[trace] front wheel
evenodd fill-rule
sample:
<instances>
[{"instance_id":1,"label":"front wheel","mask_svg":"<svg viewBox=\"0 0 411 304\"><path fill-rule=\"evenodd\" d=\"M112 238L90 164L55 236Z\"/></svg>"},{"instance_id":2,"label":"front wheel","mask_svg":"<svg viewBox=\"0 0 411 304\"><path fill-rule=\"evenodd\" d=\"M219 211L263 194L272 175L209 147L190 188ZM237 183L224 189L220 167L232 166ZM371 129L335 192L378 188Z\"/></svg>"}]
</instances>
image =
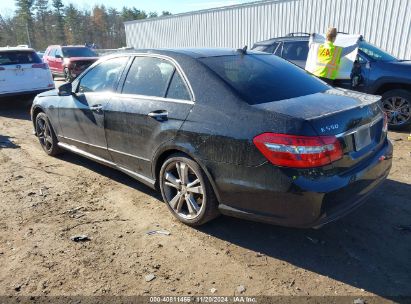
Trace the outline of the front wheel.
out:
<instances>
[{"instance_id":1,"label":"front wheel","mask_svg":"<svg viewBox=\"0 0 411 304\"><path fill-rule=\"evenodd\" d=\"M43 149L48 155L53 156L59 154L61 150L58 145L58 141L47 116L45 113L39 113L36 117L35 122L36 134Z\"/></svg>"},{"instance_id":2,"label":"front wheel","mask_svg":"<svg viewBox=\"0 0 411 304\"><path fill-rule=\"evenodd\" d=\"M405 128L411 125L411 92L405 90L399 89L391 90L383 94L382 99L382 105L384 110L387 114L388 120L388 124L389 128L393 130L397 130Z\"/></svg>"},{"instance_id":3,"label":"front wheel","mask_svg":"<svg viewBox=\"0 0 411 304\"><path fill-rule=\"evenodd\" d=\"M167 159L161 167L159 179L162 196L169 209L177 219L186 224L192 226L199 226L213 219L219 215L217 207L217 200L208 178L197 163L183 154L175 154Z\"/></svg>"}]
</instances>

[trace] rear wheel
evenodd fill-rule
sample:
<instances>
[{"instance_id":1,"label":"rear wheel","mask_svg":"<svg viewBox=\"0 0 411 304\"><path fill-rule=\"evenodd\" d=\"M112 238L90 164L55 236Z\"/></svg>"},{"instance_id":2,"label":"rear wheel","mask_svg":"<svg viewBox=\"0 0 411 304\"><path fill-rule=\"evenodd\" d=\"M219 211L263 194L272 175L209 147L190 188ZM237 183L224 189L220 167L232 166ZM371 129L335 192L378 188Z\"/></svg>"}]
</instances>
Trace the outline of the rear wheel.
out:
<instances>
[{"instance_id":1,"label":"rear wheel","mask_svg":"<svg viewBox=\"0 0 411 304\"><path fill-rule=\"evenodd\" d=\"M396 130L404 128L411 125L411 92L405 90L397 89L395 90L390 90L383 94L382 99L382 105L388 117L388 124L390 129Z\"/></svg>"},{"instance_id":2,"label":"rear wheel","mask_svg":"<svg viewBox=\"0 0 411 304\"><path fill-rule=\"evenodd\" d=\"M58 146L58 141L47 116L45 113L39 113L36 117L35 123L36 133L40 143L43 149L48 155L53 156L61 153L61 149Z\"/></svg>"},{"instance_id":3,"label":"rear wheel","mask_svg":"<svg viewBox=\"0 0 411 304\"><path fill-rule=\"evenodd\" d=\"M186 224L192 226L198 226L207 222L213 219L219 215L217 207L217 200L208 178L197 163L183 154L175 154L167 159L162 166L160 173L160 187L163 198L169 209L177 219Z\"/></svg>"}]
</instances>

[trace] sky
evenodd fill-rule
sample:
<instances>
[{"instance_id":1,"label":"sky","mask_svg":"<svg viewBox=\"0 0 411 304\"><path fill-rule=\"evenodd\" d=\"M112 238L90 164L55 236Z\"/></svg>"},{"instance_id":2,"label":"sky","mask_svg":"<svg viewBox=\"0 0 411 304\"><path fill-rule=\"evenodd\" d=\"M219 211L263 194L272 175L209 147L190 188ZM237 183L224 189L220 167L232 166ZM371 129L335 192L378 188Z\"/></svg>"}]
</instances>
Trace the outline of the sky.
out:
<instances>
[{"instance_id":1,"label":"sky","mask_svg":"<svg viewBox=\"0 0 411 304\"><path fill-rule=\"evenodd\" d=\"M174 14L199 10L217 7L226 6L250 2L254 2L256 0L150 0L152 1L144 0L62 0L65 5L72 3L80 9L90 9L95 5L103 4L107 7L112 7L120 9L124 6L129 7L133 7L149 12L156 12L160 13L163 11L169 11ZM0 14L5 15L12 15L15 9L15 0L0 0ZM49 0L50 4L51 0Z\"/></svg>"}]
</instances>

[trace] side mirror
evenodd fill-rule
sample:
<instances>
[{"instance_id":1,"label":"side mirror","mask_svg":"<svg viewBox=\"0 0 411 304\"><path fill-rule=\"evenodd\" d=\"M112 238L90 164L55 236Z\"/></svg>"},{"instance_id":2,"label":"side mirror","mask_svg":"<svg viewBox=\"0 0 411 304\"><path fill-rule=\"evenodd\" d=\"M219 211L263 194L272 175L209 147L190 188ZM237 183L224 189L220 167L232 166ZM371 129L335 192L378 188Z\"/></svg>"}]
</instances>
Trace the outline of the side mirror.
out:
<instances>
[{"instance_id":1,"label":"side mirror","mask_svg":"<svg viewBox=\"0 0 411 304\"><path fill-rule=\"evenodd\" d=\"M73 94L72 91L72 85L69 81L68 83L64 83L64 84L58 87L58 95L61 96L71 96Z\"/></svg>"},{"instance_id":2,"label":"side mirror","mask_svg":"<svg viewBox=\"0 0 411 304\"><path fill-rule=\"evenodd\" d=\"M56 56L55 54L55 58L60 59L62 59L62 56L57 54Z\"/></svg>"}]
</instances>

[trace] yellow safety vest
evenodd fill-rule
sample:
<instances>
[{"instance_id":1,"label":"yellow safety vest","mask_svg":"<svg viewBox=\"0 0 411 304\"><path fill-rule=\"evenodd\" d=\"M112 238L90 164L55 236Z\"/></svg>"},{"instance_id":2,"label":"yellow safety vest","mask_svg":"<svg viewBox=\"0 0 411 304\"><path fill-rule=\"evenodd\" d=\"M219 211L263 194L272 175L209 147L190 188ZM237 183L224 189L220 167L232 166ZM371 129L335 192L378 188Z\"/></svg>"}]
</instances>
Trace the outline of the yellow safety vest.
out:
<instances>
[{"instance_id":1,"label":"yellow safety vest","mask_svg":"<svg viewBox=\"0 0 411 304\"><path fill-rule=\"evenodd\" d=\"M319 46L315 68L313 74L317 76L334 80L337 76L339 68L342 50L342 48L334 45L332 42L328 41L323 44Z\"/></svg>"}]
</instances>

